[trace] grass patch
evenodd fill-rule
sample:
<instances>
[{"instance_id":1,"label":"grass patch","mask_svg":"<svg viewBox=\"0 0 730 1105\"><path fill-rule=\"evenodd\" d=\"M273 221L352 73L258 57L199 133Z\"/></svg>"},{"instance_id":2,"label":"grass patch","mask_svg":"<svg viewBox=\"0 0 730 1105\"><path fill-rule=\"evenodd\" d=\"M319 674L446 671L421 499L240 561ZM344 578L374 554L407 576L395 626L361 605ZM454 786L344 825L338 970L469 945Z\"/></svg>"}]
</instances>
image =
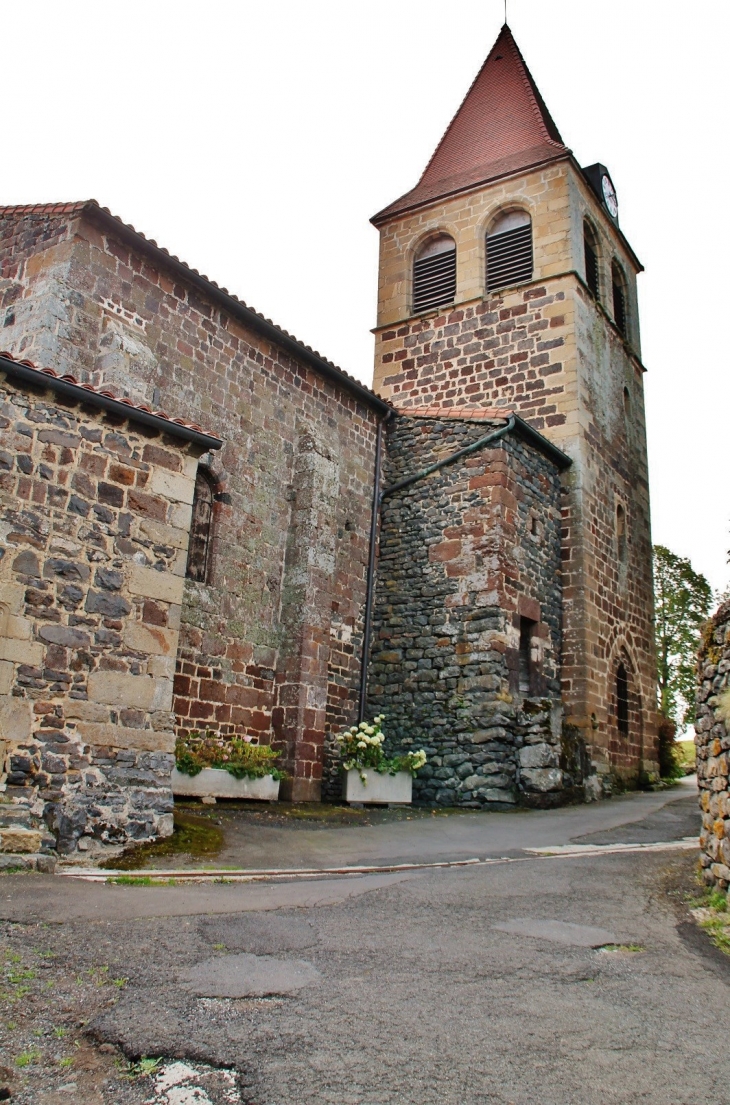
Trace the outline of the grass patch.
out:
<instances>
[{"instance_id":1,"label":"grass patch","mask_svg":"<svg viewBox=\"0 0 730 1105\"><path fill-rule=\"evenodd\" d=\"M220 827L201 817L176 809L174 815L174 830L172 836L126 849L120 856L110 858L101 862L100 867L124 871L138 870L159 857L186 855L196 858L207 858L217 855L223 847L224 835Z\"/></svg>"},{"instance_id":2,"label":"grass patch","mask_svg":"<svg viewBox=\"0 0 730 1105\"><path fill-rule=\"evenodd\" d=\"M689 904L693 915L699 926L706 931L712 943L723 952L730 955L730 901L727 893L716 888L704 888L698 896L689 899Z\"/></svg>"},{"instance_id":3,"label":"grass patch","mask_svg":"<svg viewBox=\"0 0 730 1105\"><path fill-rule=\"evenodd\" d=\"M14 1060L16 1066L20 1068L24 1068L38 1062L41 1057L40 1051L34 1049L20 1053Z\"/></svg>"}]
</instances>

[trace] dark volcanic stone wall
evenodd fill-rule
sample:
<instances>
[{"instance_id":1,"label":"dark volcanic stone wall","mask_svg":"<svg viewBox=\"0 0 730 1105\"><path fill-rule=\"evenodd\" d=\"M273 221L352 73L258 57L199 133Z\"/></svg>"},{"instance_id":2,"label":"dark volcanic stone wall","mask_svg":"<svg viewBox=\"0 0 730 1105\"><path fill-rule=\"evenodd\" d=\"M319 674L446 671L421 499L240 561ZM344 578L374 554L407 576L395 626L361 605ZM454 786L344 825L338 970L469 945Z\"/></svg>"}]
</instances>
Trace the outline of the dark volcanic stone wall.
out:
<instances>
[{"instance_id":1,"label":"dark volcanic stone wall","mask_svg":"<svg viewBox=\"0 0 730 1105\"><path fill-rule=\"evenodd\" d=\"M730 885L730 602L725 602L707 626L698 661L698 681L696 723L697 774L703 826L700 838L702 874L706 884L727 890Z\"/></svg>"},{"instance_id":2,"label":"dark volcanic stone wall","mask_svg":"<svg viewBox=\"0 0 730 1105\"><path fill-rule=\"evenodd\" d=\"M559 659L561 626L559 474L554 463L513 433L383 500L369 686L369 715L384 713L389 750L424 747L430 759L416 781L415 796L421 802L478 807L503 806L522 800L544 804L559 800L567 781L560 767ZM504 423L403 417L389 428L385 477L386 487L475 442ZM519 686L520 619L531 622L529 688Z\"/></svg>"}]
</instances>

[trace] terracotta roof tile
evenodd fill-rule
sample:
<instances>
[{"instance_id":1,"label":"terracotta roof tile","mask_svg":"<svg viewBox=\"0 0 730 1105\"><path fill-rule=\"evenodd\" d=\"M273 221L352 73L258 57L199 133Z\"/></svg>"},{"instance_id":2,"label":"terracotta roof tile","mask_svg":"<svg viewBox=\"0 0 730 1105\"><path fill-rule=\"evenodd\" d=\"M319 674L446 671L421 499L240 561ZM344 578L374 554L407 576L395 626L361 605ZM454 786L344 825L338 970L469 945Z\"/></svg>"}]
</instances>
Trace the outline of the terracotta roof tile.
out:
<instances>
[{"instance_id":1,"label":"terracotta roof tile","mask_svg":"<svg viewBox=\"0 0 730 1105\"><path fill-rule=\"evenodd\" d=\"M56 380L62 381L75 387L82 391L107 398L130 408L130 418L134 417L135 410L169 423L173 426L179 426L218 441L222 441L219 435L208 432L196 423L188 422L182 419L172 417L162 410L153 411L148 405L135 403L125 397L117 396L114 392L104 388L96 388L87 383L81 383L71 374L62 375L49 368L40 368L31 361L26 359L18 359L12 353L5 351L0 351L0 358L20 365L37 373L39 386L46 384L52 386L51 381Z\"/></svg>"},{"instance_id":2,"label":"terracotta roof tile","mask_svg":"<svg viewBox=\"0 0 730 1105\"><path fill-rule=\"evenodd\" d=\"M504 25L490 53L436 149L416 187L377 214L372 221L377 224L396 214L502 176L565 156L569 154L530 74L509 28Z\"/></svg>"},{"instance_id":3,"label":"terracotta roof tile","mask_svg":"<svg viewBox=\"0 0 730 1105\"><path fill-rule=\"evenodd\" d=\"M483 421L506 420L515 413L512 409L500 408L486 408L474 405L448 408L438 405L419 407L396 407L397 414L405 417L424 418L436 418L440 420L456 420Z\"/></svg>"}]
</instances>

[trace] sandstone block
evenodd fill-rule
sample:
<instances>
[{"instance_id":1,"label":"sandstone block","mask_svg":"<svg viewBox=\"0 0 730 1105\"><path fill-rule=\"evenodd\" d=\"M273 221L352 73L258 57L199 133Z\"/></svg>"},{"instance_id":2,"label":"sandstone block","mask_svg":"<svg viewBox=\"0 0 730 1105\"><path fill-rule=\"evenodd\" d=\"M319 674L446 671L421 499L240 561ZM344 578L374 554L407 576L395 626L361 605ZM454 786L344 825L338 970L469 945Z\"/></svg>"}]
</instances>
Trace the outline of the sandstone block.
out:
<instances>
[{"instance_id":1,"label":"sandstone block","mask_svg":"<svg viewBox=\"0 0 730 1105\"><path fill-rule=\"evenodd\" d=\"M4 660L0 662L0 696L9 695L12 689L13 681L14 665L10 662Z\"/></svg>"},{"instance_id":2,"label":"sandstone block","mask_svg":"<svg viewBox=\"0 0 730 1105\"><path fill-rule=\"evenodd\" d=\"M44 649L42 643L6 638L0 638L0 661L4 660L34 666L39 666L43 663Z\"/></svg>"},{"instance_id":3,"label":"sandstone block","mask_svg":"<svg viewBox=\"0 0 730 1105\"><path fill-rule=\"evenodd\" d=\"M2 631L4 636L21 641L30 641L32 633L32 623L27 619L17 615L7 614L4 620Z\"/></svg>"},{"instance_id":4,"label":"sandstone block","mask_svg":"<svg viewBox=\"0 0 730 1105\"><path fill-rule=\"evenodd\" d=\"M165 469L157 468L152 471L149 486L152 492L175 502L189 504L193 503L195 480L183 475Z\"/></svg>"},{"instance_id":5,"label":"sandstone block","mask_svg":"<svg viewBox=\"0 0 730 1105\"><path fill-rule=\"evenodd\" d=\"M146 675L139 676L120 672L98 671L90 674L88 681L88 693L90 701L121 706L134 706L147 710L151 709L156 696L156 681Z\"/></svg>"},{"instance_id":6,"label":"sandstone block","mask_svg":"<svg viewBox=\"0 0 730 1105\"><path fill-rule=\"evenodd\" d=\"M131 568L128 586L130 593L156 599L167 602L181 604L184 590L184 578L157 571L154 569L135 564Z\"/></svg>"},{"instance_id":7,"label":"sandstone block","mask_svg":"<svg viewBox=\"0 0 730 1105\"><path fill-rule=\"evenodd\" d=\"M139 532L141 536L147 538L157 544L171 546L176 549L187 550L188 542L188 533L186 529L180 529L147 518L139 519Z\"/></svg>"},{"instance_id":8,"label":"sandstone block","mask_svg":"<svg viewBox=\"0 0 730 1105\"><path fill-rule=\"evenodd\" d=\"M160 626L146 625L130 621L125 627L123 634L123 638L125 645L133 650L156 656L167 656L176 654L178 636L177 632Z\"/></svg>"},{"instance_id":9,"label":"sandstone block","mask_svg":"<svg viewBox=\"0 0 730 1105\"><path fill-rule=\"evenodd\" d=\"M4 694L0 699L0 739L12 743L19 743L28 739L32 730L32 705L29 700L17 698Z\"/></svg>"},{"instance_id":10,"label":"sandstone block","mask_svg":"<svg viewBox=\"0 0 730 1105\"><path fill-rule=\"evenodd\" d=\"M17 615L21 613L24 605L25 589L22 585L8 582L0 583L0 607L5 607L10 615Z\"/></svg>"},{"instance_id":11,"label":"sandstone block","mask_svg":"<svg viewBox=\"0 0 730 1105\"><path fill-rule=\"evenodd\" d=\"M169 730L138 729L109 723L80 722L78 728L80 735L90 745L123 749L135 749L143 751L156 751L170 753L174 752L175 742L175 733Z\"/></svg>"},{"instance_id":12,"label":"sandstone block","mask_svg":"<svg viewBox=\"0 0 730 1105\"><path fill-rule=\"evenodd\" d=\"M26 854L39 852L41 845L42 835L41 831L17 826L11 827L0 827L0 852Z\"/></svg>"}]
</instances>

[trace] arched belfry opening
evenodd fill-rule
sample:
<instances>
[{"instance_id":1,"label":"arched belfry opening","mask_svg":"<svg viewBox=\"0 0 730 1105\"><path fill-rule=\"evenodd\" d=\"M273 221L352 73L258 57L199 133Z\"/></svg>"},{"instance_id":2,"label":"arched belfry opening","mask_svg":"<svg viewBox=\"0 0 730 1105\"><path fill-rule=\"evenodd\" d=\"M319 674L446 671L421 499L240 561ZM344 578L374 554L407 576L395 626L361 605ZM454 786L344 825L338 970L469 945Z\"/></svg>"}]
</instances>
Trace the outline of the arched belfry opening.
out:
<instances>
[{"instance_id":1,"label":"arched belfry opening","mask_svg":"<svg viewBox=\"0 0 730 1105\"><path fill-rule=\"evenodd\" d=\"M413 265L413 312L417 313L453 303L456 292L456 244L453 238L444 232L425 241L416 253Z\"/></svg>"},{"instance_id":2,"label":"arched belfry opening","mask_svg":"<svg viewBox=\"0 0 730 1105\"><path fill-rule=\"evenodd\" d=\"M513 210L498 217L487 233L486 242L487 288L492 291L531 280L533 273L532 221L529 214L522 210Z\"/></svg>"}]
</instances>

